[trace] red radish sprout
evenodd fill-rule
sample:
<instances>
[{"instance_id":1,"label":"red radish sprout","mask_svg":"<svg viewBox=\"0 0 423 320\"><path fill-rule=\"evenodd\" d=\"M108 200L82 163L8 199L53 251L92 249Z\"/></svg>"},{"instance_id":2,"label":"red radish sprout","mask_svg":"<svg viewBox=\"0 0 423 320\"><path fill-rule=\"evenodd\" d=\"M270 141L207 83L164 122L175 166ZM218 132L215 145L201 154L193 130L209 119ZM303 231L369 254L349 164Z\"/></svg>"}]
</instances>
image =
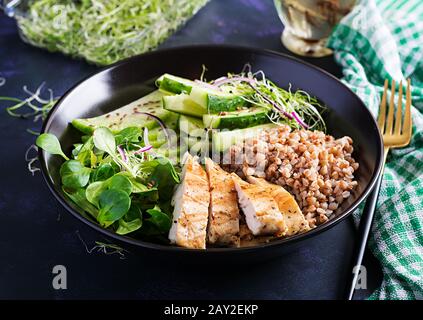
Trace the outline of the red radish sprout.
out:
<instances>
[{"instance_id":1,"label":"red radish sprout","mask_svg":"<svg viewBox=\"0 0 423 320\"><path fill-rule=\"evenodd\" d=\"M308 129L309 127L301 118L294 110L292 113L291 113L293 117L303 128Z\"/></svg>"},{"instance_id":2,"label":"red radish sprout","mask_svg":"<svg viewBox=\"0 0 423 320\"><path fill-rule=\"evenodd\" d=\"M196 83L205 88L208 88L209 89L221 91L221 90L218 86L208 83L198 80L195 80Z\"/></svg>"},{"instance_id":3,"label":"red radish sprout","mask_svg":"<svg viewBox=\"0 0 423 320\"><path fill-rule=\"evenodd\" d=\"M117 149L122 159L126 164L128 160L125 152L119 145L117 148Z\"/></svg>"},{"instance_id":4,"label":"red radish sprout","mask_svg":"<svg viewBox=\"0 0 423 320\"><path fill-rule=\"evenodd\" d=\"M152 145L148 145L144 147L143 147L138 150L133 153L135 154L140 154L148 151L152 149L153 147Z\"/></svg>"},{"instance_id":5,"label":"red radish sprout","mask_svg":"<svg viewBox=\"0 0 423 320\"><path fill-rule=\"evenodd\" d=\"M153 118L159 125L164 132L165 135L168 142L170 139L170 138L167 132L167 128L163 121L158 117L157 116L150 113L146 112L135 111L135 113L140 114Z\"/></svg>"}]
</instances>

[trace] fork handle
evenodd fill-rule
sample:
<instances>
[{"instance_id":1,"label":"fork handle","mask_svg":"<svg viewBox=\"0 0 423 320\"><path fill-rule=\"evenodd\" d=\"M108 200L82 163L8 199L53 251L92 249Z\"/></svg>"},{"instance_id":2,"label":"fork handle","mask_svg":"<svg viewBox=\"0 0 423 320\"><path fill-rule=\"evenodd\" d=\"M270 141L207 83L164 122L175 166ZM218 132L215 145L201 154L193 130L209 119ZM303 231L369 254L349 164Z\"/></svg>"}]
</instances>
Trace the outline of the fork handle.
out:
<instances>
[{"instance_id":1,"label":"fork handle","mask_svg":"<svg viewBox=\"0 0 423 320\"><path fill-rule=\"evenodd\" d=\"M366 201L365 205L359 225L358 231L358 235L355 246L353 258L350 270L353 270L349 277L347 290L346 295L347 300L352 300L354 296L356 284L357 284L360 268L354 268L357 266L361 266L363 259L367 243L373 220L378 198L382 180L383 180L383 167L381 172L372 191L368 197Z\"/></svg>"}]
</instances>

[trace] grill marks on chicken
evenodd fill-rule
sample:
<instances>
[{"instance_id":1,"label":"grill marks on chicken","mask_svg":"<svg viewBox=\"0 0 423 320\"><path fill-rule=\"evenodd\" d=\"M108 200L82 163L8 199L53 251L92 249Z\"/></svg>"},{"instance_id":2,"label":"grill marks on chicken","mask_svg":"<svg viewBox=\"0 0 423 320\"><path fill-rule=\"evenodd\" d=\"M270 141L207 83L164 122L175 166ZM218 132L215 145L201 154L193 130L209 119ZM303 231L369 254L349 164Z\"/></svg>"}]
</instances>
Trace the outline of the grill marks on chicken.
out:
<instances>
[{"instance_id":1,"label":"grill marks on chicken","mask_svg":"<svg viewBox=\"0 0 423 320\"><path fill-rule=\"evenodd\" d=\"M195 159L190 155L186 155L182 176L182 182L178 187L173 197L172 202L174 206L172 226L169 233L169 238L171 242L180 246L189 248L206 249L206 234L208 219L208 212L210 197L208 178L206 172L198 162L196 157Z\"/></svg>"},{"instance_id":2,"label":"grill marks on chicken","mask_svg":"<svg viewBox=\"0 0 423 320\"><path fill-rule=\"evenodd\" d=\"M262 178L258 178L250 176L246 178L250 183L254 184L263 188L274 198L278 206L279 210L283 216L287 227L286 236L290 236L310 230L308 223L301 211L297 203L292 195L282 187L271 183Z\"/></svg>"},{"instance_id":3,"label":"grill marks on chicken","mask_svg":"<svg viewBox=\"0 0 423 320\"><path fill-rule=\"evenodd\" d=\"M235 247L256 245L268 242L273 238L293 235L310 229L308 224L293 196L282 187L271 183L263 179L249 176L246 182L234 173L228 173L210 159L205 158L205 171L196 158L188 154L182 171L182 182L177 188L172 200L174 208L172 226L169 233L170 242L179 246L196 249L206 249L206 242L213 246L230 246ZM243 215L239 214L241 209Z\"/></svg>"},{"instance_id":4,"label":"grill marks on chicken","mask_svg":"<svg viewBox=\"0 0 423 320\"><path fill-rule=\"evenodd\" d=\"M208 227L208 242L212 244L227 246L239 246L239 213L237 195L232 177L218 165L208 158L206 158L205 162L207 174L209 179L210 191L209 222Z\"/></svg>"},{"instance_id":5,"label":"grill marks on chicken","mask_svg":"<svg viewBox=\"0 0 423 320\"><path fill-rule=\"evenodd\" d=\"M254 235L261 235L276 234L283 236L286 232L286 225L276 202L266 189L246 182L240 178L236 174L231 173L238 195L239 204L246 218L246 222L248 227Z\"/></svg>"}]
</instances>

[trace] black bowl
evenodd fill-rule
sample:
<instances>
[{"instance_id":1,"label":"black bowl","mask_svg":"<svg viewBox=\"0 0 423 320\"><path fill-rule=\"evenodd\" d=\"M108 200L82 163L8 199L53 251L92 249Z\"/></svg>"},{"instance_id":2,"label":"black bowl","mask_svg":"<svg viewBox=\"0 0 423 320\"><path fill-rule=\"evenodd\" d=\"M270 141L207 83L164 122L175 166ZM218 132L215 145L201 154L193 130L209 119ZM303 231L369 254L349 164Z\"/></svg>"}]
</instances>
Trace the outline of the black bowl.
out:
<instances>
[{"instance_id":1,"label":"black bowl","mask_svg":"<svg viewBox=\"0 0 423 320\"><path fill-rule=\"evenodd\" d=\"M131 250L135 249L167 258L172 256L183 257L185 261L214 261L222 259L226 261L257 261L280 255L305 243L322 232L328 230L351 214L370 192L381 169L382 157L382 141L375 121L361 100L343 84L330 74L309 64L286 55L263 50L224 46L192 46L157 51L130 58L106 68L76 85L63 96L50 113L41 132L48 132L58 136L65 152L69 154L73 144L79 140L80 134L69 124L73 119L101 115L128 103L154 90L154 80L164 72L191 78L199 78L204 64L208 68L207 77L211 79L224 75L228 72L240 72L246 63L251 63L253 70L263 70L267 76L280 86L286 88L291 84L293 89L302 89L324 102L330 109L325 116L328 132L335 137L350 136L354 142L354 158L361 164L356 174L358 185L351 197L346 200L338 210L335 218L307 233L249 248L212 248L204 250L193 250L147 242L115 234L84 218L77 207L65 197L61 190L59 172L62 161L59 156L52 156L42 151L39 154L43 174L50 189L59 202L74 216L97 231L118 241L120 245Z\"/></svg>"}]
</instances>

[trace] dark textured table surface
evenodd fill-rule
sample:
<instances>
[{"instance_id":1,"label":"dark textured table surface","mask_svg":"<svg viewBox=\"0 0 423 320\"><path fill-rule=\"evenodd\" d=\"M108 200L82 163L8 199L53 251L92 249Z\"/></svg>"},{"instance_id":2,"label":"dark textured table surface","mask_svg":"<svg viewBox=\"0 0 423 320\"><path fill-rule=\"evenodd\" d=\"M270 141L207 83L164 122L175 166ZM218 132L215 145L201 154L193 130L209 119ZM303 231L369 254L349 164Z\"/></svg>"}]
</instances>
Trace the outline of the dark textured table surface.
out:
<instances>
[{"instance_id":1,"label":"dark textured table surface","mask_svg":"<svg viewBox=\"0 0 423 320\"><path fill-rule=\"evenodd\" d=\"M106 241L99 234L82 224L60 207L48 190L40 174L33 176L26 170L25 151L34 141L34 137L26 132L27 128L38 129L41 124L9 117L4 110L6 105L0 102L0 132L2 132L0 166L2 174L0 181L0 298L7 299L79 299L92 298L161 299L340 299L347 276L355 232L352 220L348 219L316 238L312 244L284 257L257 265L228 269L221 266L199 267L180 266L179 261L170 261L166 265L146 259L141 255L126 254L125 260L116 254L108 255L97 251L87 252L98 241ZM281 26L271 0L213 0L160 47L168 47L198 43L236 44L263 48L286 52L280 41ZM77 81L96 71L97 67L24 44L19 38L14 21L0 13L0 77L6 78L6 84L0 88L0 96L12 96L25 97L22 86L34 89L44 82L57 95L61 95ZM380 284L381 272L377 262L371 255L367 255L364 264L367 268L368 289L357 292L357 298L365 298ZM52 268L56 265L66 265L68 279L67 290L55 290L52 286ZM310 60L339 77L342 73L331 58ZM86 248L77 234L86 242Z\"/></svg>"}]
</instances>

